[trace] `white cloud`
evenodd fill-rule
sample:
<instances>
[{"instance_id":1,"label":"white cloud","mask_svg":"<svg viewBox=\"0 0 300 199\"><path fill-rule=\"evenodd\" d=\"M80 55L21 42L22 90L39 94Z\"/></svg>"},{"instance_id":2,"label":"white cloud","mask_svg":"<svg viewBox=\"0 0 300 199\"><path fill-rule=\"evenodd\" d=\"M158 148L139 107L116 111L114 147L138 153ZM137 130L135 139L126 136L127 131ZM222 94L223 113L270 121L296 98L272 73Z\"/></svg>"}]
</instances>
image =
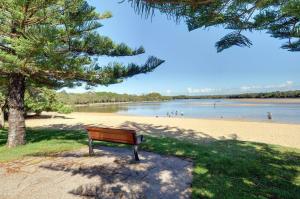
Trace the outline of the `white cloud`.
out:
<instances>
[{"instance_id":1,"label":"white cloud","mask_svg":"<svg viewBox=\"0 0 300 199\"><path fill-rule=\"evenodd\" d=\"M289 81L291 80L285 82L289 85L292 85L293 83L293 81Z\"/></svg>"},{"instance_id":2,"label":"white cloud","mask_svg":"<svg viewBox=\"0 0 300 199\"><path fill-rule=\"evenodd\" d=\"M165 91L167 92L165 93L169 94L173 92L169 89Z\"/></svg>"},{"instance_id":3,"label":"white cloud","mask_svg":"<svg viewBox=\"0 0 300 199\"><path fill-rule=\"evenodd\" d=\"M263 87L259 86L256 86L252 85L253 86L243 86L239 88L243 91L245 91L255 89L259 89Z\"/></svg>"},{"instance_id":4,"label":"white cloud","mask_svg":"<svg viewBox=\"0 0 300 199\"><path fill-rule=\"evenodd\" d=\"M193 88L191 87L187 88L187 93L193 95L202 94L206 95L207 94L232 94L236 93L255 92L266 92L271 91L282 90L295 89L295 85L296 86L293 81L289 80L288 80L283 83L279 84L259 85L247 85L236 88Z\"/></svg>"},{"instance_id":5,"label":"white cloud","mask_svg":"<svg viewBox=\"0 0 300 199\"><path fill-rule=\"evenodd\" d=\"M257 85L243 86L239 88L243 91L251 90L260 89L279 89L288 88L292 86L294 84L293 81L288 80L288 81L285 82L281 84L273 85L265 85L263 86L261 85Z\"/></svg>"},{"instance_id":6,"label":"white cloud","mask_svg":"<svg viewBox=\"0 0 300 199\"><path fill-rule=\"evenodd\" d=\"M189 94L204 93L208 93L215 92L221 89L206 88L187 88L187 90Z\"/></svg>"}]
</instances>

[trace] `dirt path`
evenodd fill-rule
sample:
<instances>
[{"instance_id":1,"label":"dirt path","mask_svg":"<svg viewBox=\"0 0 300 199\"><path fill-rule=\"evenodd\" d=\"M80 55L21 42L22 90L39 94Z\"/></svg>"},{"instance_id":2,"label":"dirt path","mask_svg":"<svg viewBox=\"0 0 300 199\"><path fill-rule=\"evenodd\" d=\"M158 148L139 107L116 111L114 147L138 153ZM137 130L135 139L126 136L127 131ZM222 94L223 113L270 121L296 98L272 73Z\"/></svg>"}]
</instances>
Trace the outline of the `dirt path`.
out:
<instances>
[{"instance_id":1,"label":"dirt path","mask_svg":"<svg viewBox=\"0 0 300 199\"><path fill-rule=\"evenodd\" d=\"M28 157L21 160L0 164L0 198L11 199L34 199L49 198L62 199L85 198L94 198L109 199L120 198L124 199L147 198L181 199L190 198L191 194L190 188L192 179L192 162L173 157L163 156L157 154L146 152L141 152L141 163L133 163L130 150L118 148L101 147L102 150L96 150L96 156L89 158L87 149L83 149L73 152L68 152L47 157L43 156Z\"/></svg>"}]
</instances>

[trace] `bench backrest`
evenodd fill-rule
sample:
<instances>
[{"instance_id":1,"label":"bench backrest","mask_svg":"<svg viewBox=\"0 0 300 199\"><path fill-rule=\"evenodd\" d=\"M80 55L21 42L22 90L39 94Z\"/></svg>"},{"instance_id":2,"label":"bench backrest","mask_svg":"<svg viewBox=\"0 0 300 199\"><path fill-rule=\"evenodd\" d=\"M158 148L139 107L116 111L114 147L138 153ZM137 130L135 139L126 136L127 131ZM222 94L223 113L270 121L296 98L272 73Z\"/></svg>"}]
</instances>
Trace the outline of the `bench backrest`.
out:
<instances>
[{"instance_id":1,"label":"bench backrest","mask_svg":"<svg viewBox=\"0 0 300 199\"><path fill-rule=\"evenodd\" d=\"M89 138L93 140L106 141L112 142L129 144L134 145L136 144L136 134L135 130L123 129L104 128L98 127L91 127L87 126L85 127L88 132Z\"/></svg>"}]
</instances>

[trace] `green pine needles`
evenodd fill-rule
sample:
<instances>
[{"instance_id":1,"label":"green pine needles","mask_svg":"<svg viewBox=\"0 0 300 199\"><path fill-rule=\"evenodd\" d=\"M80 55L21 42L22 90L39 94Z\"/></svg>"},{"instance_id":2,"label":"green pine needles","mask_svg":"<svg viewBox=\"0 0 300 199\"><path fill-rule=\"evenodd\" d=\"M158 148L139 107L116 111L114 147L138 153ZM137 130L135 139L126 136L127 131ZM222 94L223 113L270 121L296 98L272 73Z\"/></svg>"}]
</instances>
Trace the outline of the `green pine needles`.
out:
<instances>
[{"instance_id":1,"label":"green pine needles","mask_svg":"<svg viewBox=\"0 0 300 199\"><path fill-rule=\"evenodd\" d=\"M24 103L25 89L28 87L38 87L59 88L67 86L70 87L81 85L84 81L88 86L103 85L107 85L121 82L126 78L131 77L138 74L151 72L165 61L152 56L142 65L138 65L133 63L126 65L116 62L105 65L97 62L95 57L104 56L116 57L125 56L133 56L141 54L145 52L144 48L140 47L133 49L123 43L119 44L114 43L110 38L100 35L97 31L102 25L100 21L111 17L110 12L99 13L84 0L0 0L0 80L8 89L7 98L9 113L9 127L8 146L13 147L25 143L25 125L24 118L25 108Z\"/></svg>"},{"instance_id":2,"label":"green pine needles","mask_svg":"<svg viewBox=\"0 0 300 199\"><path fill-rule=\"evenodd\" d=\"M217 42L216 47L218 52L233 46L249 47L253 44L245 35L241 34L248 31L265 31L273 37L280 39L284 39L286 41L281 47L290 51L300 51L300 0L128 0L135 10L135 11L148 17L153 15L155 10L156 9L172 18L178 21L182 19L186 22L189 30L190 31L200 28L204 28L221 26L232 31Z\"/></svg>"},{"instance_id":3,"label":"green pine needles","mask_svg":"<svg viewBox=\"0 0 300 199\"><path fill-rule=\"evenodd\" d=\"M91 84L106 84L117 83L136 74L150 72L164 61L151 56L142 67L134 64L125 65L118 63L113 63L104 67L94 67L95 64L99 65L99 63L93 63L92 56L132 56L141 54L145 52L142 46L133 50L125 44L116 44L110 38L100 35L96 30L102 26L100 22L102 20L111 17L111 13L97 13L94 7L90 6L86 1L80 0L0 0L0 71L1 77L8 77L10 73L21 73L32 83L47 85L53 87L72 86L84 82Z\"/></svg>"}]
</instances>

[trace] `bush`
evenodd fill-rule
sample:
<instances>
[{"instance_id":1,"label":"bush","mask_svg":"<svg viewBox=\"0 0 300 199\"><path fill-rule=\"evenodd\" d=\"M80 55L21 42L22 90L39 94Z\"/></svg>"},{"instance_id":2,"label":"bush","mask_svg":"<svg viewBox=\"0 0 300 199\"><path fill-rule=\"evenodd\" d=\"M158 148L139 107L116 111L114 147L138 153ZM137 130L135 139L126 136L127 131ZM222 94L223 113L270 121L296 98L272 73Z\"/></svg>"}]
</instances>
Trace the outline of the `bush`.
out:
<instances>
[{"instance_id":1,"label":"bush","mask_svg":"<svg viewBox=\"0 0 300 199\"><path fill-rule=\"evenodd\" d=\"M41 114L42 111L52 111L62 113L68 113L72 112L71 106L67 106L60 101L58 100L56 92L52 90L45 88L31 88L26 90L25 95L25 109L26 113L31 112L33 112L37 114L37 115Z\"/></svg>"}]
</instances>

